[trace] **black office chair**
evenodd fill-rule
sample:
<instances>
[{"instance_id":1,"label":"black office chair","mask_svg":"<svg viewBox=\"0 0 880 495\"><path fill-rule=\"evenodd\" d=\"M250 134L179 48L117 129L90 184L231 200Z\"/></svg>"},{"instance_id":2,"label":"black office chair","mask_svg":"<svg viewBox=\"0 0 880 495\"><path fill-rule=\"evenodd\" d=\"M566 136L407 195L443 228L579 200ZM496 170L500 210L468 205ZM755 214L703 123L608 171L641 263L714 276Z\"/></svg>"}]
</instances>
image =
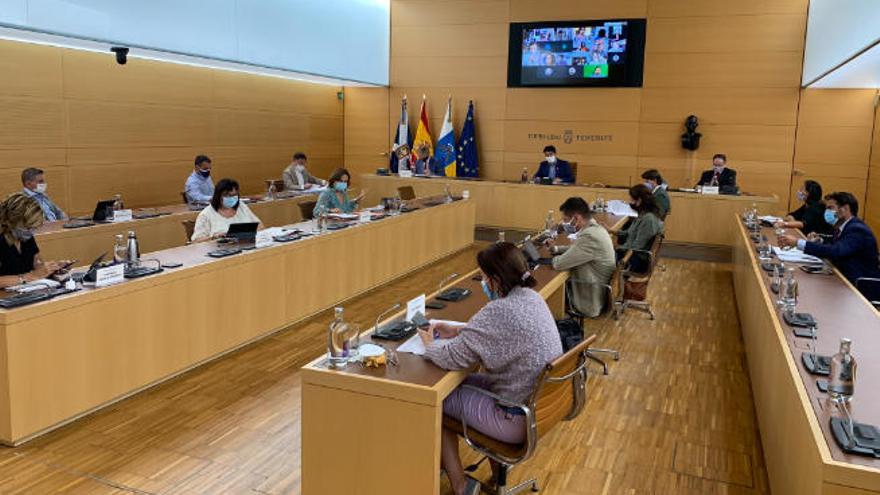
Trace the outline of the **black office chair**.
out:
<instances>
[{"instance_id":1,"label":"black office chair","mask_svg":"<svg viewBox=\"0 0 880 495\"><path fill-rule=\"evenodd\" d=\"M650 250L629 250L620 261L623 267L628 266L630 259L635 255L642 255L648 257L648 270L643 273L636 273L626 268L622 269L620 283L623 288L623 296L615 309L617 317L629 308L638 309L649 314L651 321L656 318L650 304L646 299L648 286L657 265L658 255L664 239L664 234L657 234L652 242Z\"/></svg>"},{"instance_id":2,"label":"black office chair","mask_svg":"<svg viewBox=\"0 0 880 495\"><path fill-rule=\"evenodd\" d=\"M876 309L880 310L880 278L863 277L856 280L855 286L857 290L868 298L870 302Z\"/></svg>"},{"instance_id":3,"label":"black office chair","mask_svg":"<svg viewBox=\"0 0 880 495\"><path fill-rule=\"evenodd\" d=\"M303 221L308 221L314 219L314 209L317 203L317 201L310 200L299 203L298 205Z\"/></svg>"},{"instance_id":4,"label":"black office chair","mask_svg":"<svg viewBox=\"0 0 880 495\"><path fill-rule=\"evenodd\" d=\"M399 186L398 189L398 193L401 200L406 201L412 200L416 198L416 195L413 186Z\"/></svg>"}]
</instances>

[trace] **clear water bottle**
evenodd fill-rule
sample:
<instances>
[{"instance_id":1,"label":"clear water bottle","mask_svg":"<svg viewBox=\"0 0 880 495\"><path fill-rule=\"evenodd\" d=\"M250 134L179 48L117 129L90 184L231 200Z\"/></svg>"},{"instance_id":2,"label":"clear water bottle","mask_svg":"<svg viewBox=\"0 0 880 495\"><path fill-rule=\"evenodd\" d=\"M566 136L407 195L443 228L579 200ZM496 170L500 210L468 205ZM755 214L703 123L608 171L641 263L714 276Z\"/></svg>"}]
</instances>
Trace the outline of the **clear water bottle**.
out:
<instances>
[{"instance_id":1,"label":"clear water bottle","mask_svg":"<svg viewBox=\"0 0 880 495\"><path fill-rule=\"evenodd\" d=\"M127 253L126 260L129 265L134 266L139 265L139 250L138 241L136 235L134 231L128 231Z\"/></svg>"},{"instance_id":2,"label":"clear water bottle","mask_svg":"<svg viewBox=\"0 0 880 495\"><path fill-rule=\"evenodd\" d=\"M453 202L453 198L450 187L449 185L446 185L444 189L445 193L445 202L447 203L451 203Z\"/></svg>"},{"instance_id":3,"label":"clear water bottle","mask_svg":"<svg viewBox=\"0 0 880 495\"><path fill-rule=\"evenodd\" d=\"M797 305L798 299L798 283L795 277L795 268L787 268L785 274L782 286L780 290L781 304L786 313L793 314Z\"/></svg>"},{"instance_id":4,"label":"clear water bottle","mask_svg":"<svg viewBox=\"0 0 880 495\"><path fill-rule=\"evenodd\" d=\"M763 261L766 261L770 259L771 247L766 236L761 235L759 240L758 249L759 258Z\"/></svg>"},{"instance_id":5,"label":"clear water bottle","mask_svg":"<svg viewBox=\"0 0 880 495\"><path fill-rule=\"evenodd\" d=\"M783 278L785 271L785 267L783 263L779 263L774 266L773 272L773 276L771 284L776 287L777 292L781 289Z\"/></svg>"},{"instance_id":6,"label":"clear water bottle","mask_svg":"<svg viewBox=\"0 0 880 495\"><path fill-rule=\"evenodd\" d=\"M554 218L554 214L553 210L548 210L548 212L545 221L544 229L549 235L554 229L555 225Z\"/></svg>"},{"instance_id":7,"label":"clear water bottle","mask_svg":"<svg viewBox=\"0 0 880 495\"><path fill-rule=\"evenodd\" d=\"M121 194L116 194L114 197L113 210L116 211L124 210L125 209Z\"/></svg>"},{"instance_id":8,"label":"clear water bottle","mask_svg":"<svg viewBox=\"0 0 880 495\"><path fill-rule=\"evenodd\" d=\"M505 231L499 231L498 234L498 238L497 242L500 243L506 242L506 236Z\"/></svg>"},{"instance_id":9,"label":"clear water bottle","mask_svg":"<svg viewBox=\"0 0 880 495\"><path fill-rule=\"evenodd\" d=\"M828 382L828 394L832 401L841 404L849 402L853 398L857 364L855 359L851 352L851 340L848 338L842 338L840 342L840 347L838 353L831 358L830 375Z\"/></svg>"},{"instance_id":10,"label":"clear water bottle","mask_svg":"<svg viewBox=\"0 0 880 495\"><path fill-rule=\"evenodd\" d=\"M597 197L595 209L596 211L601 212L605 210L605 202L604 198L601 195Z\"/></svg>"},{"instance_id":11,"label":"clear water bottle","mask_svg":"<svg viewBox=\"0 0 880 495\"><path fill-rule=\"evenodd\" d=\"M122 263L127 262L127 248L125 238L122 234L115 235L115 242L114 246L113 255L114 263Z\"/></svg>"},{"instance_id":12,"label":"clear water bottle","mask_svg":"<svg viewBox=\"0 0 880 495\"><path fill-rule=\"evenodd\" d=\"M345 336L346 330L343 316L344 308L340 307L336 307L334 320L329 324L328 339L328 357L330 368L342 368L348 363L347 351L345 343Z\"/></svg>"},{"instance_id":13,"label":"clear water bottle","mask_svg":"<svg viewBox=\"0 0 880 495\"><path fill-rule=\"evenodd\" d=\"M529 178L528 173L528 169L524 166L521 173L521 183L527 183Z\"/></svg>"}]
</instances>

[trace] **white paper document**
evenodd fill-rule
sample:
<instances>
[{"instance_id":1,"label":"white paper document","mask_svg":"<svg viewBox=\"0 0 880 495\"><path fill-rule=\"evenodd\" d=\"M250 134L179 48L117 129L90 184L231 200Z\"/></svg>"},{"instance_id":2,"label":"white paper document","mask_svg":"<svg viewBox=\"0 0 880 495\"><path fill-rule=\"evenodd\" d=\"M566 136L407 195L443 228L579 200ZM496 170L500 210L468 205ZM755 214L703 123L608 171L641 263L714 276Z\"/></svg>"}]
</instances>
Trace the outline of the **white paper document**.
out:
<instances>
[{"instance_id":1,"label":"white paper document","mask_svg":"<svg viewBox=\"0 0 880 495\"><path fill-rule=\"evenodd\" d=\"M402 352L409 353L417 355L424 355L426 351L425 347L418 333L416 333L405 342L397 348L397 352Z\"/></svg>"},{"instance_id":2,"label":"white paper document","mask_svg":"<svg viewBox=\"0 0 880 495\"><path fill-rule=\"evenodd\" d=\"M407 302L406 321L412 321L413 317L416 313L420 313L424 316L426 312L426 296L427 295L423 294Z\"/></svg>"},{"instance_id":3,"label":"white paper document","mask_svg":"<svg viewBox=\"0 0 880 495\"><path fill-rule=\"evenodd\" d=\"M47 279L40 279L38 280L27 283L9 287L6 290L10 292L27 293L36 290L45 290L48 288L58 288L61 284L55 280Z\"/></svg>"},{"instance_id":4,"label":"white paper document","mask_svg":"<svg viewBox=\"0 0 880 495\"><path fill-rule=\"evenodd\" d=\"M772 224L774 224L783 220L782 218L775 216L770 215L766 215L764 216L758 216L759 220Z\"/></svg>"},{"instance_id":5,"label":"white paper document","mask_svg":"<svg viewBox=\"0 0 880 495\"><path fill-rule=\"evenodd\" d=\"M824 262L821 259L814 256L808 255L799 249L793 248L789 250L784 250L774 245L773 250L774 254L783 262L803 263L820 264Z\"/></svg>"},{"instance_id":6,"label":"white paper document","mask_svg":"<svg viewBox=\"0 0 880 495\"><path fill-rule=\"evenodd\" d=\"M638 215L631 207L629 204L621 200L609 200L607 203L607 207L609 212L617 216L637 217Z\"/></svg>"}]
</instances>

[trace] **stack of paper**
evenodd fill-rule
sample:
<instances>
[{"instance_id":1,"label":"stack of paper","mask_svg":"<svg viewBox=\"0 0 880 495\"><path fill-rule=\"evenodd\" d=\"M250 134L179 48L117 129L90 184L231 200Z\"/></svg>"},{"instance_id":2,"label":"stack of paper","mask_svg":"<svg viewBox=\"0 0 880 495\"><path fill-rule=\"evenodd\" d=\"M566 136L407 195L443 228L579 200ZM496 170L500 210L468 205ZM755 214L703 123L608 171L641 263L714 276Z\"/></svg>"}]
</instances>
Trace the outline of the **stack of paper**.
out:
<instances>
[{"instance_id":1,"label":"stack of paper","mask_svg":"<svg viewBox=\"0 0 880 495\"><path fill-rule=\"evenodd\" d=\"M822 264L824 262L819 258L806 254L802 251L796 248L793 248L788 250L784 250L774 245L773 250L774 253L782 262L801 263Z\"/></svg>"},{"instance_id":2,"label":"stack of paper","mask_svg":"<svg viewBox=\"0 0 880 495\"><path fill-rule=\"evenodd\" d=\"M425 355L425 348L423 343L419 334L417 333L397 348L397 352L403 352L418 355ZM454 327L461 327L465 326L465 323L456 321L444 320L437 320L433 319L429 321L433 325L438 323L442 323Z\"/></svg>"},{"instance_id":3,"label":"stack of paper","mask_svg":"<svg viewBox=\"0 0 880 495\"><path fill-rule=\"evenodd\" d=\"M618 216L637 217L638 215L631 207L628 203L620 200L609 200L607 203L608 212Z\"/></svg>"},{"instance_id":4,"label":"stack of paper","mask_svg":"<svg viewBox=\"0 0 880 495\"><path fill-rule=\"evenodd\" d=\"M774 224L783 220L782 218L770 215L767 215L763 216L758 216L759 220L772 224Z\"/></svg>"},{"instance_id":5,"label":"stack of paper","mask_svg":"<svg viewBox=\"0 0 880 495\"><path fill-rule=\"evenodd\" d=\"M13 292L24 293L31 292L35 290L45 290L50 288L52 289L60 287L60 283L54 280L48 279L42 279L6 288L7 291Z\"/></svg>"}]
</instances>

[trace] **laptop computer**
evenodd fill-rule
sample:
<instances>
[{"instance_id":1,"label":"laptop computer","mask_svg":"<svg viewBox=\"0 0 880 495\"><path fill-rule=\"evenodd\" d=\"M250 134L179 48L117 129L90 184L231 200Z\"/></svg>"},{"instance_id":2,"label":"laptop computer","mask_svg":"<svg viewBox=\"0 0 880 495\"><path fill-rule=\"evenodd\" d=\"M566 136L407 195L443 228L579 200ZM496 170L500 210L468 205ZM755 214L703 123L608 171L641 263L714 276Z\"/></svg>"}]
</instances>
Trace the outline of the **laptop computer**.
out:
<instances>
[{"instance_id":1,"label":"laptop computer","mask_svg":"<svg viewBox=\"0 0 880 495\"><path fill-rule=\"evenodd\" d=\"M236 241L238 247L242 249L252 249L255 247L257 231L259 223L255 222L247 222L245 223L234 223L230 225L226 234L226 238Z\"/></svg>"}]
</instances>

